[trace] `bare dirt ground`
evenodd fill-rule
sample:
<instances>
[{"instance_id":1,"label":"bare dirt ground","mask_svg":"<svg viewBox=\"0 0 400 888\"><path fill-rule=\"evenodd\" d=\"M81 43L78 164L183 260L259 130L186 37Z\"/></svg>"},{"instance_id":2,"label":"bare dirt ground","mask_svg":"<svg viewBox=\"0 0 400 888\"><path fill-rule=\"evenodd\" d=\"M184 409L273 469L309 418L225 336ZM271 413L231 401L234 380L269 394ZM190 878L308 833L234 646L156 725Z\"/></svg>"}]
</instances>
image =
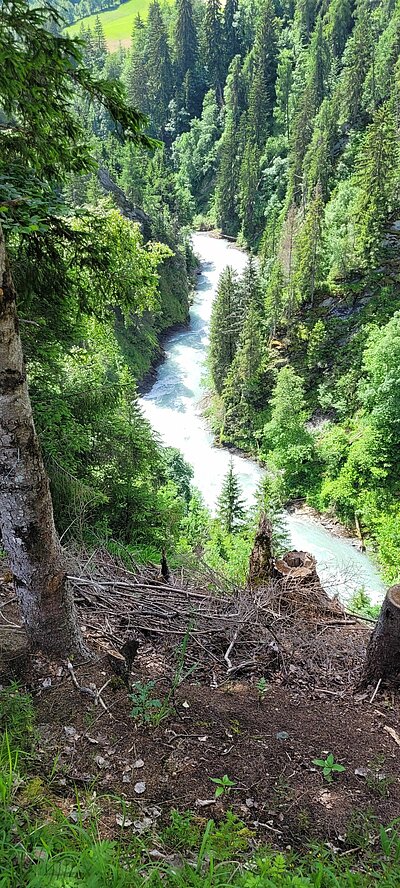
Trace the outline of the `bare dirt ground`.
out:
<instances>
[{"instance_id":1,"label":"bare dirt ground","mask_svg":"<svg viewBox=\"0 0 400 888\"><path fill-rule=\"evenodd\" d=\"M105 800L98 813L99 834L111 835L121 827L121 804L127 813L129 828L140 831L168 820L170 809L192 810L202 820L222 818L231 809L259 839L280 847L299 847L314 838L329 842L335 847L356 847L360 821L387 825L400 814L400 698L397 690L383 686L359 691L357 684L371 626L345 616L334 602L327 605L317 588L295 593L298 616L294 618L293 589L277 599L276 592L258 593L257 603L242 592L228 599L221 588L212 603L204 590L194 592L174 579L164 592L159 580L146 574L135 587L134 605L119 597L127 576L120 567L114 589L92 579L79 583L80 621L95 656L91 664L56 663L36 654L26 661L20 680L34 698L39 737L38 776L43 775L63 811L71 817L76 809L76 786L87 797ZM133 703L129 696L153 681L148 697L162 702L170 694L170 711L158 725L142 723L131 715ZM138 647L129 676L119 676L112 653L134 628ZM0 586L0 633L18 618L7 581ZM312 760L330 754L346 769L328 783ZM214 779L227 775L234 785L217 800ZM191 603L191 629L184 635L188 622L182 596ZM179 669L182 681L171 696L171 687ZM201 598L196 624L193 596ZM182 668L182 644L188 641Z\"/></svg>"}]
</instances>

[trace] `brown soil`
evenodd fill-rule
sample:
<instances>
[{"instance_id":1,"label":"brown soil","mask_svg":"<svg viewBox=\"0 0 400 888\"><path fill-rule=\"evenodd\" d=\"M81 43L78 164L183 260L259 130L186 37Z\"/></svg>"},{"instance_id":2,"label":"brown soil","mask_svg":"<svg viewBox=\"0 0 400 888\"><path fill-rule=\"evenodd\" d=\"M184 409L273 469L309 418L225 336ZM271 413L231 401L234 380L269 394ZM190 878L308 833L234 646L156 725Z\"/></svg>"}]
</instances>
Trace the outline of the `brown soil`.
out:
<instances>
[{"instance_id":1,"label":"brown soil","mask_svg":"<svg viewBox=\"0 0 400 888\"><path fill-rule=\"evenodd\" d=\"M357 843L349 827L355 818L373 816L386 826L400 811L400 695L383 684L362 693L355 691L371 627L347 617L338 603L331 602L316 583L304 586L287 584L281 592L257 590L254 601L249 591L227 597L223 591L213 597L178 584L164 586L150 574L135 576L110 562L109 571L119 588L89 579L78 591L86 637L93 647L95 660L89 665L58 663L36 656L19 664L23 682L34 697L39 734L39 768L55 799L67 816L76 811L75 786L81 789L85 799L97 792L99 833L109 835L121 831L116 816L124 799L133 824L144 817L166 822L172 807L192 810L202 819L219 819L231 808L263 842L268 839L277 847L298 846L315 837L338 846ZM197 630L189 638L185 667L196 667L176 691L173 710L158 727L140 725L130 714L129 687L114 673L119 663L109 659L110 641L115 650L134 628L140 646L129 678L130 688L153 680L152 699L164 700L170 690L177 659L176 651L187 628L185 595L189 596L191 615L198 595ZM0 576L0 640L19 621L9 575ZM346 769L330 783L324 782L320 769L312 761L331 754ZM235 784L228 794L215 802L213 779L227 775ZM233 647L227 649L235 625L242 627ZM262 676L267 685L261 702L256 686ZM133 582L132 590L123 590L122 577ZM108 562L103 558L100 568L105 576ZM93 698L101 688L101 701Z\"/></svg>"},{"instance_id":2,"label":"brown soil","mask_svg":"<svg viewBox=\"0 0 400 888\"><path fill-rule=\"evenodd\" d=\"M125 800L137 820L157 806L157 815L166 820L171 808L189 809L204 817L220 818L230 808L262 838L280 846L301 844L312 837L341 843L356 812L373 814L385 825L398 815L400 803L400 748L395 739L399 724L399 698L391 692L381 693L369 704L371 694L354 696L350 691L336 691L334 681L328 690L308 692L273 682L268 684L263 702L259 701L255 681L227 681L217 689L189 680L180 687L175 697L175 712L158 726L138 726L129 714L131 706L126 689L101 660L98 664L74 669L80 685L101 687L109 678L113 679L102 694L109 711L102 709L74 687L67 669L37 660L32 683L41 738L40 749L45 774L58 755L54 788L66 794L71 789L70 809L74 807L73 785L95 789L98 796L112 793ZM170 671L153 647L144 648L132 673L133 681L157 681L152 694L161 700L168 689ZM320 770L311 762L330 753L347 769L330 784L323 781ZM213 800L215 787L210 779L227 774L236 784L218 803ZM145 783L145 791L139 795L135 789L137 783Z\"/></svg>"}]
</instances>

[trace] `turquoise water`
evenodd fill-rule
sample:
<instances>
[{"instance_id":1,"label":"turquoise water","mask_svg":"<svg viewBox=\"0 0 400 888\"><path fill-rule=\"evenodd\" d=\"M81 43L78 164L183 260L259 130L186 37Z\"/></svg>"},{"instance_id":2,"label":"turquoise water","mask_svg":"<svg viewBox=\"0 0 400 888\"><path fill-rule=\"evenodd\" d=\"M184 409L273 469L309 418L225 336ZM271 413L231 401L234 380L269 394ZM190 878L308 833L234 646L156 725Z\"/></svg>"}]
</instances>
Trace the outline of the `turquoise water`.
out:
<instances>
[{"instance_id":1,"label":"turquoise water","mask_svg":"<svg viewBox=\"0 0 400 888\"><path fill-rule=\"evenodd\" d=\"M165 444L179 448L193 468L195 485L200 489L207 505L214 510L231 454L227 451L214 446L212 435L200 412L199 402L204 394L204 364L209 336L209 326L212 303L220 274L227 264L241 272L247 261L246 254L224 239L217 239L206 233L197 233L192 236L194 248L201 262L201 269L191 310L189 328L173 333L166 344L166 360L159 368L156 381L150 392L141 399L143 411ZM329 594L338 593L343 600L363 586L374 602L382 598L383 584L375 567L368 557L356 549L351 542L334 536L317 522L305 516L287 514L287 521L293 548L308 551L317 558L320 578ZM244 496L249 506L254 504L257 487L262 476L262 470L257 463L234 454L233 459L235 470L239 478Z\"/></svg>"}]
</instances>

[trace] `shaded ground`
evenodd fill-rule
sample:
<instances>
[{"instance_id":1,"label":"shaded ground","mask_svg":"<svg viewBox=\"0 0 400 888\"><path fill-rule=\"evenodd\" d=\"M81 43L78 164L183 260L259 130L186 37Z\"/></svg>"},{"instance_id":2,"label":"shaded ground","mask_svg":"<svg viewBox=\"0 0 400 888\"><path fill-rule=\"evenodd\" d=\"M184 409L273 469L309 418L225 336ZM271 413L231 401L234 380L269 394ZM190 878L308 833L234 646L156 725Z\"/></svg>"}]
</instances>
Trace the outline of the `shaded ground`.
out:
<instances>
[{"instance_id":1,"label":"shaded ground","mask_svg":"<svg viewBox=\"0 0 400 888\"><path fill-rule=\"evenodd\" d=\"M108 686L103 696L109 711L96 706L74 687L68 673L52 675L47 664L42 663L34 685L36 689L35 701L40 729L42 760L47 773L56 761L54 787L66 791L75 784L96 790L97 795L110 792L125 800L136 822L157 808L156 817L166 818L171 807L196 811L203 817L219 818L229 808L261 836L279 845L296 845L314 836L340 845L354 822L354 811L376 816L385 825L398 816L400 809L400 748L386 728L399 728L399 700L389 693L378 696L371 705L368 698L354 698L350 692L310 693L268 683L262 703L253 682L227 682L217 689L187 681L176 694L176 711L158 726L139 727L129 715L131 707L126 688ZM326 783L312 761L330 752L346 769L332 784ZM75 670L81 684L101 686L113 675L100 666ZM222 778L226 773L236 785L218 801L213 800L215 786L209 778ZM154 677L155 668L149 669L151 659L134 670L133 679L143 683ZM169 686L161 678L152 693L161 699Z\"/></svg>"}]
</instances>

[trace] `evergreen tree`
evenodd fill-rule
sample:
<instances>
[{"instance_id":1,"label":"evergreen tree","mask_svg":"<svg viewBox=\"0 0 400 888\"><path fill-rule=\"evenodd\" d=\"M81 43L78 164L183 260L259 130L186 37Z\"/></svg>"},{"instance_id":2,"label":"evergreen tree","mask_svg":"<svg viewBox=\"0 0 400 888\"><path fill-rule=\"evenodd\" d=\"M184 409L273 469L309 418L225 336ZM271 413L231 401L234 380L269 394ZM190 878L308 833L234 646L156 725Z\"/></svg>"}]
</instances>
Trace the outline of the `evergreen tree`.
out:
<instances>
[{"instance_id":1,"label":"evergreen tree","mask_svg":"<svg viewBox=\"0 0 400 888\"><path fill-rule=\"evenodd\" d=\"M263 148L267 135L271 132L276 96L276 83L278 60L277 33L277 22L273 0L264 0L259 14L254 51L253 77L249 97L248 121L249 137L259 150Z\"/></svg>"},{"instance_id":2,"label":"evergreen tree","mask_svg":"<svg viewBox=\"0 0 400 888\"><path fill-rule=\"evenodd\" d=\"M107 53L107 49L103 26L98 14L96 17L94 30L93 34L92 45L93 60L96 66L100 69L104 67Z\"/></svg>"},{"instance_id":3,"label":"evergreen tree","mask_svg":"<svg viewBox=\"0 0 400 888\"><path fill-rule=\"evenodd\" d=\"M284 129L288 142L290 137L291 110L291 96L293 80L293 59L292 52L285 48L280 52L277 70L276 95L277 100L275 113L278 121L284 125Z\"/></svg>"},{"instance_id":4,"label":"evergreen tree","mask_svg":"<svg viewBox=\"0 0 400 888\"><path fill-rule=\"evenodd\" d=\"M193 72L196 67L198 55L198 48L197 33L192 0L177 0L176 7L176 20L174 37L174 41L176 72L178 83L183 81L188 71Z\"/></svg>"},{"instance_id":5,"label":"evergreen tree","mask_svg":"<svg viewBox=\"0 0 400 888\"><path fill-rule=\"evenodd\" d=\"M228 75L225 92L225 109L224 130L218 148L218 155L219 159L214 202L216 223L228 234L236 235L239 229L240 223L238 209L238 194L242 147L242 138L241 123L243 115L244 100L244 88L240 56L236 56L233 61Z\"/></svg>"},{"instance_id":6,"label":"evergreen tree","mask_svg":"<svg viewBox=\"0 0 400 888\"><path fill-rule=\"evenodd\" d=\"M205 58L209 83L216 91L218 102L222 107L223 95L223 88L225 61L224 34L221 4L220 0L207 0L203 25L203 36L205 52Z\"/></svg>"},{"instance_id":7,"label":"evergreen tree","mask_svg":"<svg viewBox=\"0 0 400 888\"><path fill-rule=\"evenodd\" d=\"M282 495L279 491L279 483L276 478L273 479L269 473L265 473L257 492L257 513L258 511L257 524L260 514L264 514L269 519L272 529L272 553L273 557L279 557L283 554L291 549L291 540L288 526L283 507Z\"/></svg>"},{"instance_id":8,"label":"evergreen tree","mask_svg":"<svg viewBox=\"0 0 400 888\"><path fill-rule=\"evenodd\" d=\"M350 126L360 126L365 120L362 107L363 86L367 74L373 63L375 53L370 0L356 0L355 23L352 34L347 42L343 56L344 68L341 80L342 112L345 122ZM372 93L374 96L374 84L372 84Z\"/></svg>"},{"instance_id":9,"label":"evergreen tree","mask_svg":"<svg viewBox=\"0 0 400 888\"><path fill-rule=\"evenodd\" d=\"M313 199L310 203L306 216L297 239L295 251L295 265L293 283L296 303L300 304L307 300L313 305L315 291L321 279L322 263L322 232L323 204L320 187L317 185Z\"/></svg>"},{"instance_id":10,"label":"evergreen tree","mask_svg":"<svg viewBox=\"0 0 400 888\"><path fill-rule=\"evenodd\" d=\"M245 241L249 244L254 244L260 231L258 192L260 177L260 152L249 136L250 129L246 129L246 140L240 172L239 191L239 201L240 215L242 226L242 231Z\"/></svg>"},{"instance_id":11,"label":"evergreen tree","mask_svg":"<svg viewBox=\"0 0 400 888\"><path fill-rule=\"evenodd\" d=\"M218 510L217 514L226 533L231 534L238 531L244 524L246 514L240 488L239 482L234 471L233 462L231 457L228 471L223 481L221 492L217 505Z\"/></svg>"},{"instance_id":12,"label":"evergreen tree","mask_svg":"<svg viewBox=\"0 0 400 888\"><path fill-rule=\"evenodd\" d=\"M128 101L131 107L140 107L145 115L149 116L151 111L151 97L148 72L149 66L149 56L146 36L147 31L142 22L140 27L135 26L132 37L132 48L127 67L125 78Z\"/></svg>"},{"instance_id":13,"label":"evergreen tree","mask_svg":"<svg viewBox=\"0 0 400 888\"><path fill-rule=\"evenodd\" d=\"M240 321L238 317L238 284L237 277L233 269L228 266L223 272L220 278L216 295L212 309L210 329L210 342L209 355L211 374L216 391L220 394L223 388L224 382L234 357L238 339L238 326Z\"/></svg>"},{"instance_id":14,"label":"evergreen tree","mask_svg":"<svg viewBox=\"0 0 400 888\"><path fill-rule=\"evenodd\" d=\"M363 265L372 266L378 262L381 251L384 226L391 212L399 206L400 159L398 133L394 119L392 103L387 103L375 113L373 121L367 128L357 155L354 180L358 189L354 209L356 228L356 250Z\"/></svg>"},{"instance_id":15,"label":"evergreen tree","mask_svg":"<svg viewBox=\"0 0 400 888\"><path fill-rule=\"evenodd\" d=\"M226 0L224 8L224 24L225 62L226 70L228 70L231 63L235 56L241 53L241 43L239 27L239 0Z\"/></svg>"},{"instance_id":16,"label":"evergreen tree","mask_svg":"<svg viewBox=\"0 0 400 888\"><path fill-rule=\"evenodd\" d=\"M146 32L146 40L148 63L147 73L149 85L149 97L151 112L151 118L158 134L165 139L165 127L168 117L168 108L173 92L173 71L168 41L166 28L158 0L153 0L149 8L148 20Z\"/></svg>"}]
</instances>

